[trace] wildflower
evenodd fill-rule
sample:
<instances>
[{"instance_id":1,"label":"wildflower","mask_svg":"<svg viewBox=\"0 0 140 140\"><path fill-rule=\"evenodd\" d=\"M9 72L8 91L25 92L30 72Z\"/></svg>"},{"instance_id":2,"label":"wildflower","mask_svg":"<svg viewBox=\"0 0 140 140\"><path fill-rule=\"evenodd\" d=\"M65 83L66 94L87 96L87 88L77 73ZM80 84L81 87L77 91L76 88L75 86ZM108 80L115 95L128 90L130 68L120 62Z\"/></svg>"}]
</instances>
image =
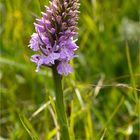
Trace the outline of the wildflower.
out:
<instances>
[{"instance_id":1,"label":"wildflower","mask_svg":"<svg viewBox=\"0 0 140 140\"><path fill-rule=\"evenodd\" d=\"M39 53L40 54L36 54L31 57L31 61L37 64L36 72L38 72L40 67L40 66L44 65L50 67L54 67L52 66L56 64L58 73L62 75L67 75L72 72L72 68L70 64L69 65L70 60L74 58L75 56L75 52L78 48L73 38L77 35L77 26L78 16L79 10L78 12L79 5L78 0L54 0L50 3L49 7L45 6L46 10L45 12L41 12L42 16L40 19L36 19L37 23L34 23L36 32L31 37L29 47L34 51L38 51Z\"/></svg>"}]
</instances>

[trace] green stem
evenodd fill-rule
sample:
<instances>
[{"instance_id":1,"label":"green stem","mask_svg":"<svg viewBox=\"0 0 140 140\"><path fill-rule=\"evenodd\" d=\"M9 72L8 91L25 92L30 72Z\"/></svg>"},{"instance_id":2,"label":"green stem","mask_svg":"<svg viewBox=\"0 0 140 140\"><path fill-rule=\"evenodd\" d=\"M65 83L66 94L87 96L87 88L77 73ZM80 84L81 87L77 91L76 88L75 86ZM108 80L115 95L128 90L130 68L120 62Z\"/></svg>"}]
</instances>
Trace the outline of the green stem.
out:
<instances>
[{"instance_id":1,"label":"green stem","mask_svg":"<svg viewBox=\"0 0 140 140\"><path fill-rule=\"evenodd\" d=\"M68 124L65 110L63 95L62 84L62 76L57 73L56 67L53 67L53 71L54 83L55 88L56 102L56 109L58 120L58 121L60 128L60 132L61 138L59 139L64 140L70 140L69 132L68 128Z\"/></svg>"}]
</instances>

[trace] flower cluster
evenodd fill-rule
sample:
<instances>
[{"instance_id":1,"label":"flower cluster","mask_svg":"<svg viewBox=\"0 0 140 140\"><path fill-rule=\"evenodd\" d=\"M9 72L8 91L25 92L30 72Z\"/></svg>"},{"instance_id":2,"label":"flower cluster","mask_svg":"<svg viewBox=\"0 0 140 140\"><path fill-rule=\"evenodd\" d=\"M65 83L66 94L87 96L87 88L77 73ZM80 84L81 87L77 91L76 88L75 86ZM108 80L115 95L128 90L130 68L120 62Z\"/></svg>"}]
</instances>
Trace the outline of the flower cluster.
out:
<instances>
[{"instance_id":1,"label":"flower cluster","mask_svg":"<svg viewBox=\"0 0 140 140\"><path fill-rule=\"evenodd\" d=\"M72 67L69 63L71 59L75 57L74 51L75 52L78 48L78 47L75 42L76 40L73 39L77 32L78 15L79 11L78 12L79 5L78 0L54 0L51 2L49 7L45 6L46 10L45 12L41 12L42 16L39 20L39 18L36 19L37 23L34 23L35 27L36 33L33 33L31 37L29 47L34 51L40 52L38 53L40 54L36 54L31 57L31 61L37 64L36 72L38 72L41 65L45 65L51 67L55 65L57 66L57 70L59 74L63 75L67 75L73 71Z\"/></svg>"}]
</instances>

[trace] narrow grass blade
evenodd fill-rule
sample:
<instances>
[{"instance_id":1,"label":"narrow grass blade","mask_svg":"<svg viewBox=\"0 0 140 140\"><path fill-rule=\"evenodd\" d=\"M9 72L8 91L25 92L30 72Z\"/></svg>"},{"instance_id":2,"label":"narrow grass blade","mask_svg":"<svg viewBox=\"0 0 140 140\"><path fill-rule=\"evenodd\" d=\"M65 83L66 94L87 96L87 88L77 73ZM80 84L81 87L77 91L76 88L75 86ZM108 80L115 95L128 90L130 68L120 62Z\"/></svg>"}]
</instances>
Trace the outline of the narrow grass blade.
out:
<instances>
[{"instance_id":1,"label":"narrow grass blade","mask_svg":"<svg viewBox=\"0 0 140 140\"><path fill-rule=\"evenodd\" d=\"M103 140L105 136L106 132L106 129L105 129L102 136L101 136L100 140Z\"/></svg>"},{"instance_id":2,"label":"narrow grass blade","mask_svg":"<svg viewBox=\"0 0 140 140\"><path fill-rule=\"evenodd\" d=\"M74 132L74 101L72 99L71 104L71 109L70 122L70 139L73 140L75 139Z\"/></svg>"},{"instance_id":3,"label":"narrow grass blade","mask_svg":"<svg viewBox=\"0 0 140 140\"><path fill-rule=\"evenodd\" d=\"M35 137L38 137L34 135L36 135L34 130L33 129L33 128L25 116L19 116L21 122L27 133L28 133L32 140L39 140ZM31 130L32 130L32 131L31 132ZM33 133L33 131L34 131L34 132Z\"/></svg>"},{"instance_id":4,"label":"narrow grass blade","mask_svg":"<svg viewBox=\"0 0 140 140\"><path fill-rule=\"evenodd\" d=\"M129 47L126 41L126 53L128 64L130 74L131 78L131 80L133 87L134 92L134 96L136 103L138 103L138 99L137 92L135 89L136 89L136 85L133 72L131 60L130 56Z\"/></svg>"}]
</instances>

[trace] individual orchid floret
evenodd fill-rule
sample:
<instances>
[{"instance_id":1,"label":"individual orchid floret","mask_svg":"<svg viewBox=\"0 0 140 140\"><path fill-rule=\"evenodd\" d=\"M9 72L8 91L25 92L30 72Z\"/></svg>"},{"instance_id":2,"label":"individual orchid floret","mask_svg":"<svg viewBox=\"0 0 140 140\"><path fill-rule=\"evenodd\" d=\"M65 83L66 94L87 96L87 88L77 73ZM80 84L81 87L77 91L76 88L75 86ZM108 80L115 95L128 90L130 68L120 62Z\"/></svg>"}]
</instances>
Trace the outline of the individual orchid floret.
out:
<instances>
[{"instance_id":1,"label":"individual orchid floret","mask_svg":"<svg viewBox=\"0 0 140 140\"><path fill-rule=\"evenodd\" d=\"M62 75L67 75L72 72L72 68L69 61L75 57L75 52L78 48L73 38L77 35L77 31L78 17L79 10L78 12L79 5L78 0L53 0L50 3L49 7L45 6L46 9L45 12L41 12L42 16L39 20L39 18L36 19L37 23L34 23L35 27L36 33L33 33L30 40L29 47L34 51L36 51L40 54L36 54L31 57L31 61L37 64L36 72L37 71L38 73L40 66L45 65L43 66L53 67L54 64L57 68L58 73Z\"/></svg>"},{"instance_id":2,"label":"individual orchid floret","mask_svg":"<svg viewBox=\"0 0 140 140\"><path fill-rule=\"evenodd\" d=\"M57 67L57 70L59 74L64 75L68 75L69 72L70 74L73 70L72 66L67 62L69 61L61 61Z\"/></svg>"},{"instance_id":3,"label":"individual orchid floret","mask_svg":"<svg viewBox=\"0 0 140 140\"><path fill-rule=\"evenodd\" d=\"M39 37L37 33L33 33L31 37L30 43L29 47L34 51L38 51L39 49L39 42L38 44L39 40Z\"/></svg>"}]
</instances>

